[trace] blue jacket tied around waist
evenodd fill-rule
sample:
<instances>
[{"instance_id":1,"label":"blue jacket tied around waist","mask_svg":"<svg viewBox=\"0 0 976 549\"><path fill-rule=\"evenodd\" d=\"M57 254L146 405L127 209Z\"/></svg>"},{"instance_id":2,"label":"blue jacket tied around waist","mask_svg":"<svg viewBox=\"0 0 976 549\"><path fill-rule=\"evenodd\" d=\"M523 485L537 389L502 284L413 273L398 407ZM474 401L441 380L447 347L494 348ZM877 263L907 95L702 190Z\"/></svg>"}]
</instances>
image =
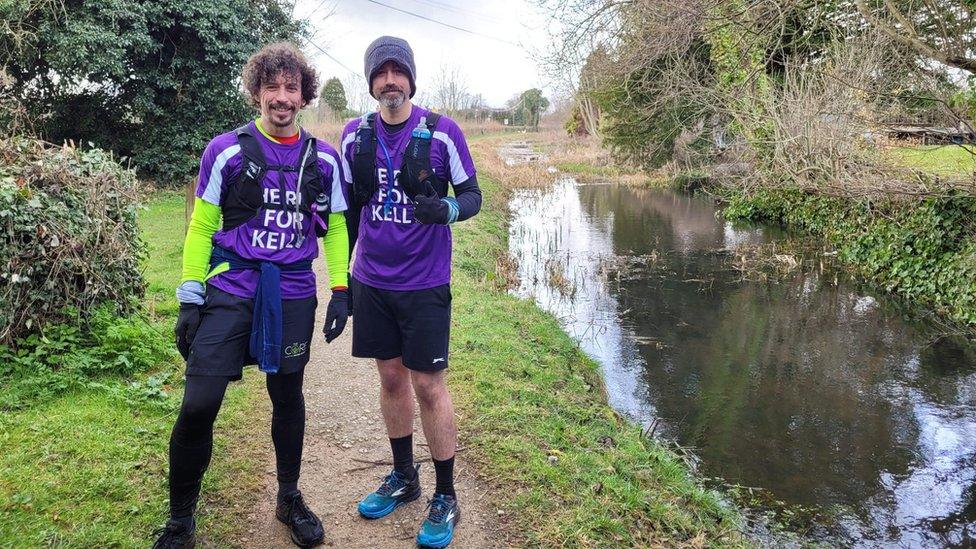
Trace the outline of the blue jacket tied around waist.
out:
<instances>
[{"instance_id":1,"label":"blue jacket tied around waist","mask_svg":"<svg viewBox=\"0 0 976 549\"><path fill-rule=\"evenodd\" d=\"M251 356L255 359L261 371L270 374L275 374L279 370L283 332L282 325L282 307L280 277L281 272L311 271L311 260L302 261L281 265L268 261L248 260L229 250L215 246L211 255L211 269L223 263L228 263L230 270L256 270L261 272L253 303L253 316L249 348Z\"/></svg>"}]
</instances>

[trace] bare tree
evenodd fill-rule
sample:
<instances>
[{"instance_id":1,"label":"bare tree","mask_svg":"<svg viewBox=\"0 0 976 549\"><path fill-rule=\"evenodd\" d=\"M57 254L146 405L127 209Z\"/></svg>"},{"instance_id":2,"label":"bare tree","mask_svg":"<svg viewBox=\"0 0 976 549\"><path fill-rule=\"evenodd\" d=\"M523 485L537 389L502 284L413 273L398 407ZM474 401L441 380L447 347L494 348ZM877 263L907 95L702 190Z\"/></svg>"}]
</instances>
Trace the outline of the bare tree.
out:
<instances>
[{"instance_id":1,"label":"bare tree","mask_svg":"<svg viewBox=\"0 0 976 549\"><path fill-rule=\"evenodd\" d=\"M870 24L899 44L915 51L920 55L945 65L976 74L976 57L973 50L976 45L976 18L974 14L974 4L968 0L910 0L906 1L884 0L869 3L865 0L855 0L858 11Z\"/></svg>"},{"instance_id":2,"label":"bare tree","mask_svg":"<svg viewBox=\"0 0 976 549\"><path fill-rule=\"evenodd\" d=\"M467 76L457 64L442 64L433 82L432 90L434 106L446 113L456 115L464 109L470 101L470 96L468 89Z\"/></svg>"},{"instance_id":3,"label":"bare tree","mask_svg":"<svg viewBox=\"0 0 976 549\"><path fill-rule=\"evenodd\" d=\"M598 101L600 132L605 144L621 159L652 168L675 159L674 169L734 170L745 184L793 184L841 193L865 193L886 185L902 193L931 192L924 179L902 173L878 159L880 153L870 139L890 121L908 119L951 125L961 122L949 107L948 97L954 92L944 66L918 60L923 51L887 30L866 25L855 0L825 3L796 0L689 0L681 3L662 0L570 0L561 20L550 61L557 64L576 59L577 68L551 67L573 76L577 102ZM898 0L898 9L915 27L908 35L940 45L942 52L969 52L973 33L967 29L968 11L952 2L937 4L941 8L955 4L955 23L940 30L938 20L904 8L922 0ZM896 0L866 0L876 20Z\"/></svg>"},{"instance_id":4,"label":"bare tree","mask_svg":"<svg viewBox=\"0 0 976 549\"><path fill-rule=\"evenodd\" d=\"M350 73L341 80L346 94L347 108L356 113L362 114L376 109L376 100L369 93L368 87L362 75L354 75Z\"/></svg>"}]
</instances>

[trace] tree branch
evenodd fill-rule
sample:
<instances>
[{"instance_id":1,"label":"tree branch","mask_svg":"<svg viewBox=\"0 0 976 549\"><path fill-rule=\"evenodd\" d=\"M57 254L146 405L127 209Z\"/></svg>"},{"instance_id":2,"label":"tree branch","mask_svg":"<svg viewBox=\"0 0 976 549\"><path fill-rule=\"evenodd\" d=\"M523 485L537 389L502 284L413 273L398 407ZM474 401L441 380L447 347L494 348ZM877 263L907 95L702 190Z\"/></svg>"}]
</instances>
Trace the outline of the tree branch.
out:
<instances>
[{"instance_id":1,"label":"tree branch","mask_svg":"<svg viewBox=\"0 0 976 549\"><path fill-rule=\"evenodd\" d=\"M914 28L910 26L905 30L913 35L911 36L900 33L898 29L875 16L869 9L864 0L854 0L858 10L867 21L895 41L910 48L923 55L940 63L976 74L976 59L971 58L960 55L950 55L931 46L914 37L915 33ZM901 19L905 17L895 10L895 17ZM886 5L891 3L886 1Z\"/></svg>"}]
</instances>

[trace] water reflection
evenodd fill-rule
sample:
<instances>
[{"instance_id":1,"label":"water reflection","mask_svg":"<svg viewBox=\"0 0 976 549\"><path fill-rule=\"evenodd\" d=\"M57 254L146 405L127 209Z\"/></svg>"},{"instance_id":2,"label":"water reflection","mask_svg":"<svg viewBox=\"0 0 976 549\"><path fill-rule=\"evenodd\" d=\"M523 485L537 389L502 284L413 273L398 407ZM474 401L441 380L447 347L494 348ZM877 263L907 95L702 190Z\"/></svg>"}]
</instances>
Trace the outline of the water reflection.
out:
<instances>
[{"instance_id":1,"label":"water reflection","mask_svg":"<svg viewBox=\"0 0 976 549\"><path fill-rule=\"evenodd\" d=\"M833 274L801 269L783 281L762 283L743 280L720 251L778 240L784 235L768 229L735 226L719 219L712 203L669 192L561 182L551 189L518 191L512 201L511 250L519 262L519 295L530 296L561 319L564 327L603 367L611 405L638 422L662 418L668 435L697 450L706 472L748 486L761 486L791 504L839 506L843 535L866 545L957 545L976 538L969 525L976 517L976 413L976 350L966 341L940 337L933 328L906 321L887 300L860 294Z\"/></svg>"}]
</instances>

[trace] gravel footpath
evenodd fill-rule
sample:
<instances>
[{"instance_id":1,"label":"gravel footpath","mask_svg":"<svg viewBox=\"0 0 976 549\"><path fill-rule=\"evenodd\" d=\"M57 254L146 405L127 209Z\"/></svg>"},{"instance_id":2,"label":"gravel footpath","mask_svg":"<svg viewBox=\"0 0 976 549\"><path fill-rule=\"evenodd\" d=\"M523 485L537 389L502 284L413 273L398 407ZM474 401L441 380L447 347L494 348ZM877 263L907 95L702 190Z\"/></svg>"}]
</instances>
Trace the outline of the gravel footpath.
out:
<instances>
[{"instance_id":1,"label":"gravel footpath","mask_svg":"<svg viewBox=\"0 0 976 549\"><path fill-rule=\"evenodd\" d=\"M351 358L351 332L353 317L340 337L327 346L321 334L321 326L330 294L325 277L320 275L318 318L311 348L311 358L306 370L304 390L306 400L307 420L300 487L310 507L322 519L325 529L325 545L347 548L398 548L415 547L415 535L425 515L426 500L433 493L434 473L420 425L419 412L415 420L415 460L422 462L421 479L424 491L422 497L380 520L365 520L358 515L356 504L365 494L378 486L382 476L389 472L391 460L390 449L379 407L379 381L373 360ZM503 536L493 530L498 521L498 511L488 506L484 485L479 482L461 452L455 460L456 486L462 512L462 519L451 548L504 547ZM240 543L246 547L292 547L286 527L274 518L274 502L277 485L274 474L274 457L271 451L264 471L267 478L263 495L247 521L252 525ZM325 273L324 265L317 260L316 273Z\"/></svg>"}]
</instances>

